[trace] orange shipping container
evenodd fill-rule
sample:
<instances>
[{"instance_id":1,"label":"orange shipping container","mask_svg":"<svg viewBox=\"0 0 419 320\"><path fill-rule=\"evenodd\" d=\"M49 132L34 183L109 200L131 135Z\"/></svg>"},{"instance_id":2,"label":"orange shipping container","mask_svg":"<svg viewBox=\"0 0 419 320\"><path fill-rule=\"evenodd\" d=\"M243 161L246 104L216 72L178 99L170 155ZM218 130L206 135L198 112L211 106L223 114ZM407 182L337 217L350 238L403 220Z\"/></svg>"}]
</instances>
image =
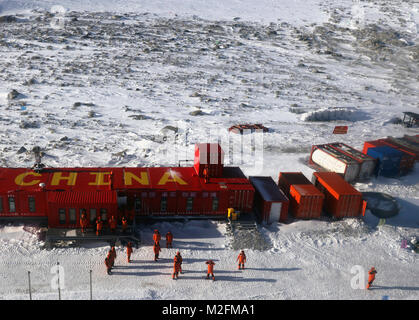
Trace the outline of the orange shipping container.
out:
<instances>
[{"instance_id":1,"label":"orange shipping container","mask_svg":"<svg viewBox=\"0 0 419 320\"><path fill-rule=\"evenodd\" d=\"M295 218L304 219L319 218L321 215L324 198L324 196L315 186L311 184L294 184L290 186L290 210Z\"/></svg>"},{"instance_id":2,"label":"orange shipping container","mask_svg":"<svg viewBox=\"0 0 419 320\"><path fill-rule=\"evenodd\" d=\"M366 203L362 199L362 194L345 181L339 174L331 172L313 172L313 181L316 187L324 193L325 197L324 204L324 208L326 212L337 218L348 217L355 217L365 213Z\"/></svg>"},{"instance_id":3,"label":"orange shipping container","mask_svg":"<svg viewBox=\"0 0 419 320\"><path fill-rule=\"evenodd\" d=\"M306 184L311 185L312 183L306 178L302 172L280 172L279 176L278 183L279 188L283 191L286 196L289 197L290 193L290 189L291 185L304 185Z\"/></svg>"}]
</instances>

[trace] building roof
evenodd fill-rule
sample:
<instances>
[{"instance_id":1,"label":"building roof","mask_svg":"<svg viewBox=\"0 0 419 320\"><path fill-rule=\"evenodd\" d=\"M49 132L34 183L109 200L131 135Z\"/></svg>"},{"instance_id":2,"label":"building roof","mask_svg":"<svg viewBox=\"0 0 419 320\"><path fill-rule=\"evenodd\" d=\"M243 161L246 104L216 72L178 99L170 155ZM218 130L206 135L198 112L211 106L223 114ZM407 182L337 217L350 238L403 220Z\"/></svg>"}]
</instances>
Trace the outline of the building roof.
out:
<instances>
[{"instance_id":1,"label":"building roof","mask_svg":"<svg viewBox=\"0 0 419 320\"><path fill-rule=\"evenodd\" d=\"M253 190L253 188L248 180L244 178L240 168L228 169L229 178L211 178L209 183L205 183L204 178L199 177L193 167L173 167L113 168L106 167L104 168L47 168L41 172L37 173L30 169L24 168L0 168L0 193L6 193L12 191L24 190L32 192L41 190L40 184L45 184L44 189L49 191L53 190L89 192L99 191L122 190L140 190L185 191L201 191L205 190L216 191L228 188L235 189L244 189Z\"/></svg>"},{"instance_id":2,"label":"building roof","mask_svg":"<svg viewBox=\"0 0 419 320\"><path fill-rule=\"evenodd\" d=\"M257 192L262 196L263 200L270 201L288 201L288 199L279 188L272 178L269 176L252 176L248 178L252 184Z\"/></svg>"},{"instance_id":3,"label":"building roof","mask_svg":"<svg viewBox=\"0 0 419 320\"><path fill-rule=\"evenodd\" d=\"M76 203L81 203L93 205L98 204L113 204L117 203L116 194L114 191L85 192L75 191L69 192L52 192L48 194L48 202L63 205L70 205Z\"/></svg>"},{"instance_id":4,"label":"building roof","mask_svg":"<svg viewBox=\"0 0 419 320\"><path fill-rule=\"evenodd\" d=\"M403 154L402 152L396 149L386 145L387 146L378 146L373 148L369 148L367 152L367 154L373 157L374 158L383 156L390 155L401 157Z\"/></svg>"},{"instance_id":5,"label":"building roof","mask_svg":"<svg viewBox=\"0 0 419 320\"><path fill-rule=\"evenodd\" d=\"M362 194L358 191L338 174L334 172L314 172L313 174L319 181L319 182L338 198L340 194L341 195L360 195Z\"/></svg>"},{"instance_id":6,"label":"building roof","mask_svg":"<svg viewBox=\"0 0 419 320\"><path fill-rule=\"evenodd\" d=\"M404 112L402 113L416 120L419 120L419 114L412 112Z\"/></svg>"},{"instance_id":7,"label":"building roof","mask_svg":"<svg viewBox=\"0 0 419 320\"><path fill-rule=\"evenodd\" d=\"M292 185L291 186L291 190L293 189L301 196L319 196L324 197L323 193L318 190L314 185L310 184L294 184Z\"/></svg>"}]
</instances>

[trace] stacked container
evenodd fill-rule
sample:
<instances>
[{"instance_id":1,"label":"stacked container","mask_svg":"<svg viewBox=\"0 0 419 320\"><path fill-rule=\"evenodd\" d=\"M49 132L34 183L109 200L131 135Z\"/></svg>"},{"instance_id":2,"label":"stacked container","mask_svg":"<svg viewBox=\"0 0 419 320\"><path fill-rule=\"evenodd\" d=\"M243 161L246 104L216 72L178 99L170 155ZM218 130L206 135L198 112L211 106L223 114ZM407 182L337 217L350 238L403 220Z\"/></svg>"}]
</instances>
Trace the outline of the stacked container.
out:
<instances>
[{"instance_id":1,"label":"stacked container","mask_svg":"<svg viewBox=\"0 0 419 320\"><path fill-rule=\"evenodd\" d=\"M310 163L315 164L331 172L335 172L341 174L345 181L354 181L358 178L360 170L360 163L356 160L349 156L337 150L329 145L325 144L326 145L316 145L312 147L312 151L310 157Z\"/></svg>"},{"instance_id":2,"label":"stacked container","mask_svg":"<svg viewBox=\"0 0 419 320\"><path fill-rule=\"evenodd\" d=\"M374 172L376 164L376 160L373 158L343 143L339 143L331 143L330 146L334 148L340 152L345 154L358 161L360 165L360 169L358 177L361 180L369 178Z\"/></svg>"},{"instance_id":3,"label":"stacked container","mask_svg":"<svg viewBox=\"0 0 419 320\"><path fill-rule=\"evenodd\" d=\"M406 139L410 141L412 141L419 144L419 135L414 135L410 136L408 135L404 135L404 139Z\"/></svg>"},{"instance_id":4,"label":"stacked container","mask_svg":"<svg viewBox=\"0 0 419 320\"><path fill-rule=\"evenodd\" d=\"M386 146L390 147L399 151L402 152L402 157L400 161L400 174L404 174L412 170L414 166L415 162L416 154L412 151L395 144L396 143L391 143L389 139L380 139L373 141L368 141L364 143L363 152L364 154L368 154L368 149L377 147Z\"/></svg>"},{"instance_id":5,"label":"stacked container","mask_svg":"<svg viewBox=\"0 0 419 320\"><path fill-rule=\"evenodd\" d=\"M404 154L400 151L395 149L388 146L379 146L381 147L369 148L366 153L378 161L376 168L376 175L381 175L387 177L395 177L399 176L401 172L400 163Z\"/></svg>"},{"instance_id":6,"label":"stacked container","mask_svg":"<svg viewBox=\"0 0 419 320\"><path fill-rule=\"evenodd\" d=\"M413 153L415 156L415 160L419 160L419 143L408 139L404 137L400 138L388 137L389 138L385 139L388 143L406 151Z\"/></svg>"},{"instance_id":7,"label":"stacked container","mask_svg":"<svg viewBox=\"0 0 419 320\"><path fill-rule=\"evenodd\" d=\"M277 222L279 221L284 222L287 220L289 204L289 199L285 195L278 187L274 181L271 177L259 176L255 176L251 177L248 177L255 190L254 205L256 210L255 210L261 220L267 223Z\"/></svg>"},{"instance_id":8,"label":"stacked container","mask_svg":"<svg viewBox=\"0 0 419 320\"><path fill-rule=\"evenodd\" d=\"M295 218L305 219L316 218L320 218L324 199L324 195L300 172L282 172L279 176L278 185L289 199L290 203L290 211Z\"/></svg>"},{"instance_id":9,"label":"stacked container","mask_svg":"<svg viewBox=\"0 0 419 320\"><path fill-rule=\"evenodd\" d=\"M355 217L365 214L366 206L366 201L363 201L361 193L354 188L339 175L332 172L315 172L312 179L313 183L325 195L324 206L325 212L337 218L350 217Z\"/></svg>"}]
</instances>

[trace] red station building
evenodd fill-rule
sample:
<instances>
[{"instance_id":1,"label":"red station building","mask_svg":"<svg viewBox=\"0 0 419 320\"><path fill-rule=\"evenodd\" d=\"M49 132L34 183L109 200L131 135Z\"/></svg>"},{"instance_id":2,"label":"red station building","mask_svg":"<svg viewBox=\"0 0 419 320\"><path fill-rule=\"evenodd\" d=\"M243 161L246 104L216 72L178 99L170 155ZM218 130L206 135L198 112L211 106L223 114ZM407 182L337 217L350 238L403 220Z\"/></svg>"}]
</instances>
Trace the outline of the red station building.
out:
<instances>
[{"instance_id":1,"label":"red station building","mask_svg":"<svg viewBox=\"0 0 419 320\"><path fill-rule=\"evenodd\" d=\"M123 215L132 221L134 217L159 216L226 216L228 207L246 213L252 211L254 189L239 167L224 167L223 163L224 153L219 145L206 143L195 145L195 159L193 167L96 168L45 168L38 172L25 168L0 168L0 217L39 218L48 218L48 227L75 228L80 227L80 215L85 209L91 225L99 215L106 222L113 215L120 221Z\"/></svg>"}]
</instances>

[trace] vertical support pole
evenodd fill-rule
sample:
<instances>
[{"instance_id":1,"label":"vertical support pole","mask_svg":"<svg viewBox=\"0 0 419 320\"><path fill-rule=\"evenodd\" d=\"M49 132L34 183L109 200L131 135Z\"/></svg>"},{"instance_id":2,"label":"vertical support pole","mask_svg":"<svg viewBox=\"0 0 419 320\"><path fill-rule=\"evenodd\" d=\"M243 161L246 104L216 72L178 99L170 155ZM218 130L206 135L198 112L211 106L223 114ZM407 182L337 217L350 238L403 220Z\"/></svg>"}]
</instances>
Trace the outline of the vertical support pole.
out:
<instances>
[{"instance_id":1,"label":"vertical support pole","mask_svg":"<svg viewBox=\"0 0 419 320\"><path fill-rule=\"evenodd\" d=\"M31 287L30 271L28 271L28 277L29 293L29 299L32 300Z\"/></svg>"},{"instance_id":2,"label":"vertical support pole","mask_svg":"<svg viewBox=\"0 0 419 320\"><path fill-rule=\"evenodd\" d=\"M59 268L59 262L57 262L57 276L58 288L58 292L59 300L61 300L61 297L60 284Z\"/></svg>"},{"instance_id":3,"label":"vertical support pole","mask_svg":"<svg viewBox=\"0 0 419 320\"><path fill-rule=\"evenodd\" d=\"M90 270L90 300L94 300L92 298L92 270Z\"/></svg>"}]
</instances>

